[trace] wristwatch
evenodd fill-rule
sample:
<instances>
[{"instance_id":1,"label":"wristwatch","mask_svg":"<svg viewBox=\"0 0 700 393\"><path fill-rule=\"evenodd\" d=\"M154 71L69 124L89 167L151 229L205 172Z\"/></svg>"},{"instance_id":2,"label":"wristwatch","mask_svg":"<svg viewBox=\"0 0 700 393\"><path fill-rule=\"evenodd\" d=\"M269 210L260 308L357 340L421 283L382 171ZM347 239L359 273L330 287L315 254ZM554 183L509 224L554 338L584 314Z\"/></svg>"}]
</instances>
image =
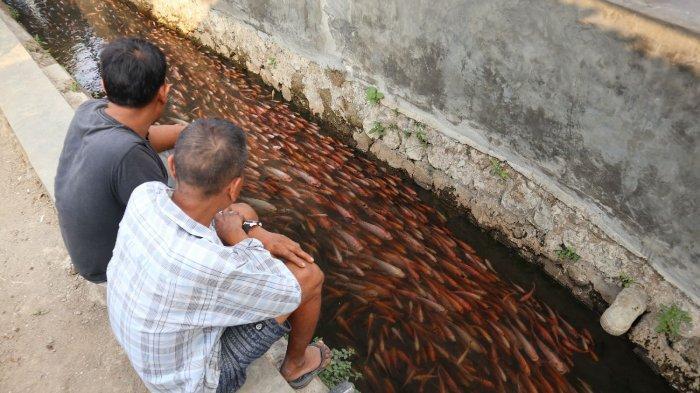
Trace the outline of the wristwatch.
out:
<instances>
[{"instance_id":1,"label":"wristwatch","mask_svg":"<svg viewBox=\"0 0 700 393\"><path fill-rule=\"evenodd\" d=\"M247 220L243 222L242 227L244 231L244 232L249 233L249 231L256 227L263 227L263 224L259 221L251 220Z\"/></svg>"}]
</instances>

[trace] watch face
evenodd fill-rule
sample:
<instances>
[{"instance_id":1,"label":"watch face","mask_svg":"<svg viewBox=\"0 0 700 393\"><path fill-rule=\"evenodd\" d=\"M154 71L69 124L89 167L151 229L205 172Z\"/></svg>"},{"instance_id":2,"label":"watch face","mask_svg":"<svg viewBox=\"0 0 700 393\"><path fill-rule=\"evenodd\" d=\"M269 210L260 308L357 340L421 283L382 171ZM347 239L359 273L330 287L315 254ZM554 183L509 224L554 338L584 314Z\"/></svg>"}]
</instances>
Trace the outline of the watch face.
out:
<instances>
[{"instance_id":1,"label":"watch face","mask_svg":"<svg viewBox=\"0 0 700 393\"><path fill-rule=\"evenodd\" d=\"M252 229L253 228L258 226L262 227L262 223L258 221L248 220L246 221L244 221L243 226L242 224L243 229L246 233Z\"/></svg>"}]
</instances>

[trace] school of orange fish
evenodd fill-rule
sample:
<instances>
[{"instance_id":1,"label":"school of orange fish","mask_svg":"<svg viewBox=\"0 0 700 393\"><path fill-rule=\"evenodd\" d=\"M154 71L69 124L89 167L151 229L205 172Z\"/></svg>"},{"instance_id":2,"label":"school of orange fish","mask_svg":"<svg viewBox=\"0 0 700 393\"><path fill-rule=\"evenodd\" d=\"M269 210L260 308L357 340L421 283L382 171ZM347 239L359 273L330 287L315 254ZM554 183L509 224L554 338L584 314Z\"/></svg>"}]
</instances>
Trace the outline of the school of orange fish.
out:
<instances>
[{"instance_id":1,"label":"school of orange fish","mask_svg":"<svg viewBox=\"0 0 700 393\"><path fill-rule=\"evenodd\" d=\"M321 132L318 126L295 113L270 89L251 82L244 74L213 56L202 53L198 47L115 1L56 1L56 7L76 7L96 32L106 40L118 35L141 35L156 43L167 53L170 67L168 79L173 85L168 116L172 121L188 121L200 117L221 117L232 121L247 131L250 153L243 199L255 208L267 225L299 241L326 270L325 303L333 313L322 318L338 325L337 341L356 348L362 358L363 389L383 392L416 391L436 392L485 391L554 392L590 392L584 381L567 379L576 352L596 358L590 333L577 330L534 295L535 288L522 288L504 280L466 243L452 235L446 227L446 219L438 211L421 201L414 189L388 170Z\"/></svg>"}]
</instances>

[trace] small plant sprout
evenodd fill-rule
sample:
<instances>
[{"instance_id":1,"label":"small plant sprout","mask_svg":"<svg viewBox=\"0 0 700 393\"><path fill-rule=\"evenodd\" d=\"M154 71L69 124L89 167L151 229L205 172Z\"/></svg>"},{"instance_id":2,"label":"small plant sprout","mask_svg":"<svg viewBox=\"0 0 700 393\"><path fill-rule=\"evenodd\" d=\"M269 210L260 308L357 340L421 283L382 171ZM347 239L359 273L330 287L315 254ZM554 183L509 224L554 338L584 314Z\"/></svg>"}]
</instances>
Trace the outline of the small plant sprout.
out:
<instances>
[{"instance_id":1,"label":"small plant sprout","mask_svg":"<svg viewBox=\"0 0 700 393\"><path fill-rule=\"evenodd\" d=\"M72 81L70 85L69 86L70 91L74 92L78 92L80 90L80 86L76 81Z\"/></svg>"},{"instance_id":2,"label":"small plant sprout","mask_svg":"<svg viewBox=\"0 0 700 393\"><path fill-rule=\"evenodd\" d=\"M319 378L329 387L333 387L345 381L356 380L362 378L362 374L352 369L352 363L350 359L354 357L356 353L353 348L346 347L341 349L332 349L332 363L327 366L319 375Z\"/></svg>"},{"instance_id":3,"label":"small plant sprout","mask_svg":"<svg viewBox=\"0 0 700 393\"><path fill-rule=\"evenodd\" d=\"M394 130L398 131L399 129L398 125L395 123L390 123L389 125L388 123L387 129Z\"/></svg>"},{"instance_id":4,"label":"small plant sprout","mask_svg":"<svg viewBox=\"0 0 700 393\"><path fill-rule=\"evenodd\" d=\"M40 34L35 34L34 38L37 43L43 48L46 46L46 42L38 35Z\"/></svg>"},{"instance_id":5,"label":"small plant sprout","mask_svg":"<svg viewBox=\"0 0 700 393\"><path fill-rule=\"evenodd\" d=\"M428 140L427 136L426 127L425 125L421 123L417 123L416 126L416 130L415 134L416 138L420 141L423 146L425 146L428 144Z\"/></svg>"},{"instance_id":6,"label":"small plant sprout","mask_svg":"<svg viewBox=\"0 0 700 393\"><path fill-rule=\"evenodd\" d=\"M624 289L635 283L635 282L634 278L624 273L623 273L618 276L618 280Z\"/></svg>"},{"instance_id":7,"label":"small plant sprout","mask_svg":"<svg viewBox=\"0 0 700 393\"><path fill-rule=\"evenodd\" d=\"M580 255L578 255L574 249L563 244L562 244L560 249L556 251L556 255L561 259L570 261L575 262L579 260L580 260Z\"/></svg>"},{"instance_id":8,"label":"small plant sprout","mask_svg":"<svg viewBox=\"0 0 700 393\"><path fill-rule=\"evenodd\" d=\"M674 339L680 336L680 328L682 324L691 324L692 319L687 311L681 309L676 305L674 304L670 306L662 306L658 318L658 324L656 328L656 332L661 333L665 333Z\"/></svg>"},{"instance_id":9,"label":"small plant sprout","mask_svg":"<svg viewBox=\"0 0 700 393\"><path fill-rule=\"evenodd\" d=\"M376 87L372 86L371 86L366 89L366 99L370 104L375 105L379 103L384 97L384 94L379 91Z\"/></svg>"},{"instance_id":10,"label":"small plant sprout","mask_svg":"<svg viewBox=\"0 0 700 393\"><path fill-rule=\"evenodd\" d=\"M275 68L277 64L277 61L275 57L271 57L267 59L267 65L271 68Z\"/></svg>"},{"instance_id":11,"label":"small plant sprout","mask_svg":"<svg viewBox=\"0 0 700 393\"><path fill-rule=\"evenodd\" d=\"M374 122L373 126L371 128L368 133L369 134L378 138L384 136L386 132L386 130L384 126L379 122Z\"/></svg>"},{"instance_id":12,"label":"small plant sprout","mask_svg":"<svg viewBox=\"0 0 700 393\"><path fill-rule=\"evenodd\" d=\"M20 14L18 10L10 6L8 6L11 17L16 20L19 20L20 16Z\"/></svg>"},{"instance_id":13,"label":"small plant sprout","mask_svg":"<svg viewBox=\"0 0 700 393\"><path fill-rule=\"evenodd\" d=\"M491 158L491 173L497 176L502 180L506 180L510 177L509 176L502 163L498 160L494 158Z\"/></svg>"},{"instance_id":14,"label":"small plant sprout","mask_svg":"<svg viewBox=\"0 0 700 393\"><path fill-rule=\"evenodd\" d=\"M399 110L397 109L399 108L394 108L393 107L392 112L395 117L398 117L400 114Z\"/></svg>"}]
</instances>

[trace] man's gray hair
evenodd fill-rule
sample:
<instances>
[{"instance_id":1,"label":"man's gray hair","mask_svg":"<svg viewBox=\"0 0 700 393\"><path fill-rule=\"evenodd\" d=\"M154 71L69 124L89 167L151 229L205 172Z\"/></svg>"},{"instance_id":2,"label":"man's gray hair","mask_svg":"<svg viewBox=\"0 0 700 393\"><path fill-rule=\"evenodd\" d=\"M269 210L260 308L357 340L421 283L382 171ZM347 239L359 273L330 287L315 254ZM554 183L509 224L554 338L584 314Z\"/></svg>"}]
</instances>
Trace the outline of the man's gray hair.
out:
<instances>
[{"instance_id":1,"label":"man's gray hair","mask_svg":"<svg viewBox=\"0 0 700 393\"><path fill-rule=\"evenodd\" d=\"M245 133L231 122L220 119L200 119L191 123L182 131L175 145L174 156L177 180L199 189L206 195L211 195L220 191L235 178L242 176L248 156Z\"/></svg>"}]
</instances>

